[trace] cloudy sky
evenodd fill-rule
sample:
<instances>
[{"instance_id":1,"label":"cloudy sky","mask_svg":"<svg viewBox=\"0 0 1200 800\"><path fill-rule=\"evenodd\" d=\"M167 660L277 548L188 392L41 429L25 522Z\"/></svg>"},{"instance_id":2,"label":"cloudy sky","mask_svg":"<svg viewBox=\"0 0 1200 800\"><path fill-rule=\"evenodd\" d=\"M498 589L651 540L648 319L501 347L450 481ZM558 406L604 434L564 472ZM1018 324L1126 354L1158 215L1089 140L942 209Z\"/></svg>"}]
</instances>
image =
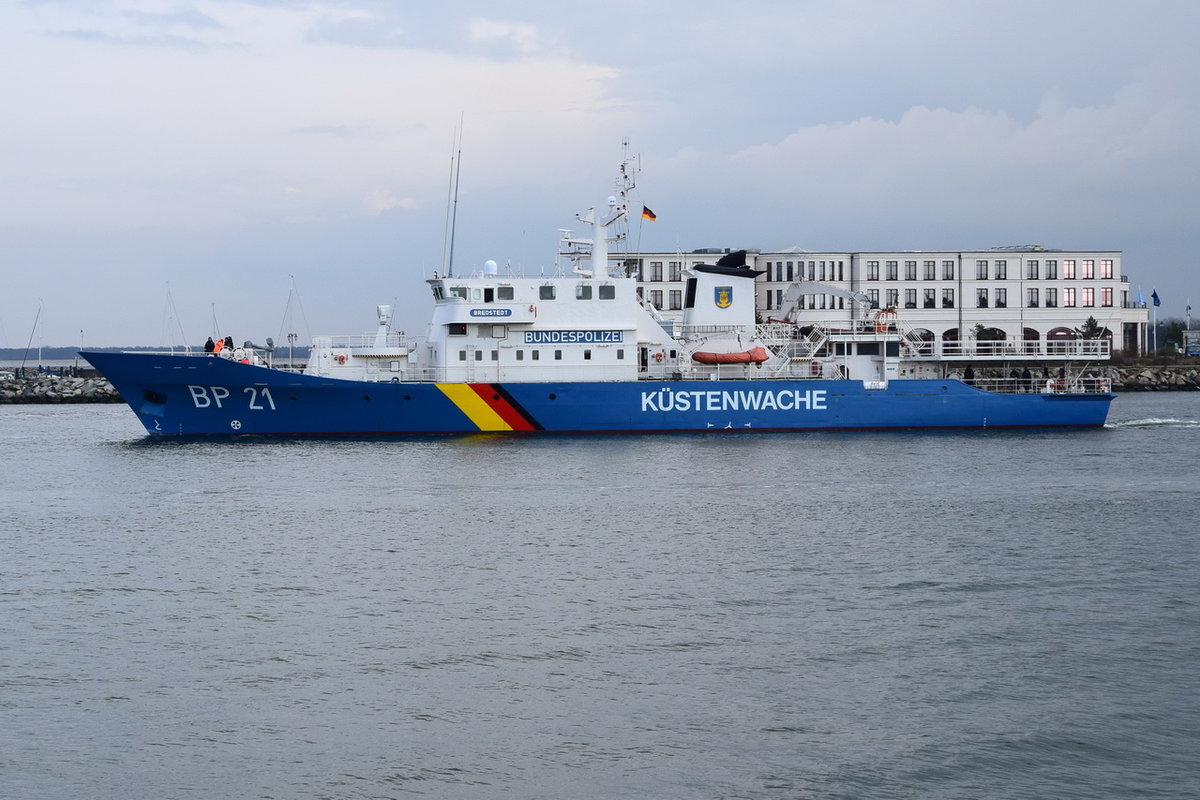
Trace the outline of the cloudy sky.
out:
<instances>
[{"instance_id":1,"label":"cloudy sky","mask_svg":"<svg viewBox=\"0 0 1200 800\"><path fill-rule=\"evenodd\" d=\"M89 344L98 346L199 344L216 326L237 340L369 330L377 302L395 302L407 331L423 330L428 276L442 261L450 159L460 129L463 150L455 262L464 271L491 259L533 275L552 265L558 228L570 227L575 212L604 201L626 136L642 159L639 196L659 217L638 233L643 250L745 247L828 250L959 249L1034 243L1062 249L1120 249L1133 286L1162 296L1161 316L1183 316L1186 300L1200 303L1196 268L1200 178L1200 3L1190 0L761 0L751 3L614 0L598 3L206 0L10 0L0 5L0 346Z\"/></svg>"}]
</instances>

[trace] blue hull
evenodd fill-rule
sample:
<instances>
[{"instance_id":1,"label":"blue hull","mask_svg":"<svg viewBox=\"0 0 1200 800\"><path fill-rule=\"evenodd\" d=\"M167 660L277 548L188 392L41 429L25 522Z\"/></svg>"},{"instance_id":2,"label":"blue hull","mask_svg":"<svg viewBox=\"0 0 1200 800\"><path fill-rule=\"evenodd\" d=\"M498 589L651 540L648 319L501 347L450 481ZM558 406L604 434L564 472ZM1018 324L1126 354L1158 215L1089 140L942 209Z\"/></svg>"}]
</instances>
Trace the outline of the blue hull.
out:
<instances>
[{"instance_id":1,"label":"blue hull","mask_svg":"<svg viewBox=\"0 0 1200 800\"><path fill-rule=\"evenodd\" d=\"M572 382L450 384L365 382L300 375L212 357L86 352L81 354L107 377L153 436L269 435L282 436L372 436L481 433L591 433L1093 427L1103 426L1114 394L1104 392L1069 394L1000 394L982 391L955 380L892 380L885 389L868 389L861 381L827 380Z\"/></svg>"}]
</instances>

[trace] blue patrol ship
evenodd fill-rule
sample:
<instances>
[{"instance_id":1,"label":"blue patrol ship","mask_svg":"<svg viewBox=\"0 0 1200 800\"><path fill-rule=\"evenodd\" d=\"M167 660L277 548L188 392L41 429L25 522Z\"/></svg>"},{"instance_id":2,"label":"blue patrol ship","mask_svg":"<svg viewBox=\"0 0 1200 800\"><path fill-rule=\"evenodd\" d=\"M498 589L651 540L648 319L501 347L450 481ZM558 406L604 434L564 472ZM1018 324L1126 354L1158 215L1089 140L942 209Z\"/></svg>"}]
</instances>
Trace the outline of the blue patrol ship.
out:
<instances>
[{"instance_id":1,"label":"blue patrol ship","mask_svg":"<svg viewBox=\"0 0 1200 800\"><path fill-rule=\"evenodd\" d=\"M414 338L392 328L392 307L379 305L377 331L363 335L313 338L307 363L300 369L272 364L272 352L247 345L214 354L80 353L112 383L152 436L388 436L495 433L542 434L1076 427L1103 426L1113 397L1107 382L1062 370L1056 378L1037 381L1007 380L972 384L955 377L929 377L928 343L907 333L893 309L872 310L865 297L820 284L794 284L789 299L811 292L849 297L852 319L802 327L786 318L756 323L755 276L742 251L688 268L682 319L668 319L639 295L637 281L610 257L610 242L623 240L635 170L627 159L608 205L576 216L591 229L588 239L563 233L560 265L551 277L504 274L490 260L474 275L434 275L426 281L436 303L425 335Z\"/></svg>"}]
</instances>

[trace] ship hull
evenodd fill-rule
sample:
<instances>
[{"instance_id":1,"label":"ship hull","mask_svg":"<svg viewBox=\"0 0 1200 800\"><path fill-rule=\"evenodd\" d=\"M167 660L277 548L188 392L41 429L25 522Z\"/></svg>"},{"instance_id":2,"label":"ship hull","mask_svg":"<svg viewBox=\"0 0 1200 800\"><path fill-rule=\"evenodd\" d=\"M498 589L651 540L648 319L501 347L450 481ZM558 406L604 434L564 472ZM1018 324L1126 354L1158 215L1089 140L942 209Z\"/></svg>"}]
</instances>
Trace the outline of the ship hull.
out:
<instances>
[{"instance_id":1,"label":"ship hull","mask_svg":"<svg viewBox=\"0 0 1200 800\"><path fill-rule=\"evenodd\" d=\"M954 379L899 379L875 389L861 381L841 380L661 381L565 382L391 383L336 379L293 373L211 357L87 352L81 354L113 384L152 436L388 436L499 433L636 433L673 432L1102 427L1114 395L1107 392L1064 394L999 394L979 390Z\"/></svg>"}]
</instances>

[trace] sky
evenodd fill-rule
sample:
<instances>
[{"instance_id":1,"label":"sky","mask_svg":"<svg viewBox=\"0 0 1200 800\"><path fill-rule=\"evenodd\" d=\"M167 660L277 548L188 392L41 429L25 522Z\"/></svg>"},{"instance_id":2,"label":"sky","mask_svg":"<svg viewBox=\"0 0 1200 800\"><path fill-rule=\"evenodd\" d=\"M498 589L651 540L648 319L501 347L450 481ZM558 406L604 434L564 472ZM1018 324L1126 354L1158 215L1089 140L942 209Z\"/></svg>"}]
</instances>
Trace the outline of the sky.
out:
<instances>
[{"instance_id":1,"label":"sky","mask_svg":"<svg viewBox=\"0 0 1200 800\"><path fill-rule=\"evenodd\" d=\"M8 0L0 12L0 346L199 346L210 333L255 341L370 331L379 302L397 306L397 328L421 334L431 302L425 281L443 262L452 155L461 151L454 245L456 272L478 269L488 258L520 274L552 271L560 228L580 229L574 214L606 201L626 138L641 164L636 199L654 209L658 221L632 227L633 245L648 252L716 247L834 251L968 249L1029 243L1059 249L1120 250L1133 290L1161 297L1160 317L1184 317L1186 303L1200 300L1196 269L1200 176L1200 3L1190 0L762 0L753 3L611 0L602 3L183 0Z\"/></svg>"}]
</instances>

